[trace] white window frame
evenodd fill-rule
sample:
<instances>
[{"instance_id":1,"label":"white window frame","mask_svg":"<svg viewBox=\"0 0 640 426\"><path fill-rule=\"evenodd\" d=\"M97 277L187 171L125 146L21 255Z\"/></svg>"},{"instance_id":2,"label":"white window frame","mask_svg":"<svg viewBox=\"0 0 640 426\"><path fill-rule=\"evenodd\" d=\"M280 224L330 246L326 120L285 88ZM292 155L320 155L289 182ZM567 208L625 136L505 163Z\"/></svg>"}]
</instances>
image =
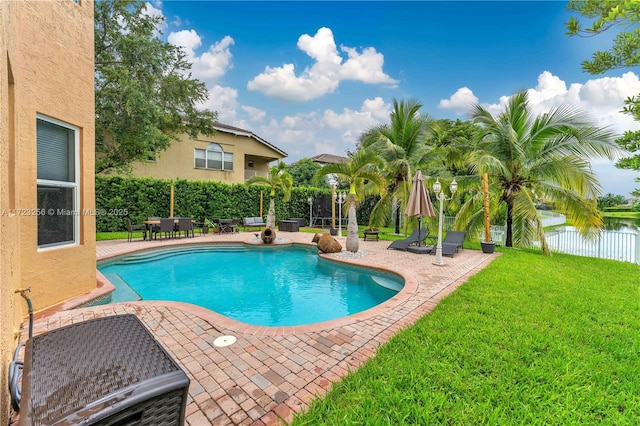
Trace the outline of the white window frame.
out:
<instances>
[{"instance_id":1,"label":"white window frame","mask_svg":"<svg viewBox=\"0 0 640 426\"><path fill-rule=\"evenodd\" d=\"M38 129L37 120L45 121L70 130L74 132L73 154L74 168L74 181L70 182L42 179L37 179L37 188L41 186L49 186L63 188L70 188L73 190L72 201L73 210L69 212L73 218L73 240L46 244L42 245L38 244L38 251L55 249L72 246L79 245L80 225L80 197L79 193L80 185L80 157L79 153L80 143L80 128L76 126L61 121L41 114L36 114L36 146L37 144L37 133ZM40 211L40 206L36 206L39 214L51 215L52 212L44 211ZM36 160L38 154L36 149ZM60 212L55 211L56 215ZM37 173L37 164L36 166L36 175Z\"/></svg>"},{"instance_id":2,"label":"white window frame","mask_svg":"<svg viewBox=\"0 0 640 426\"><path fill-rule=\"evenodd\" d=\"M233 172L234 162L234 152L225 152L222 147L222 146L216 143L210 143L206 149L198 148L194 148L194 167L198 169L216 170L220 171ZM221 168L209 167L209 161L214 159L209 157L209 153L220 153L221 159L216 161L221 161ZM204 167L196 165L196 159L202 160L202 158L197 158L197 152L204 152L204 162L205 166ZM231 169L227 168L227 164L231 164ZM227 159L228 155L231 159L229 162ZM215 147L220 149L209 149Z\"/></svg>"}]
</instances>

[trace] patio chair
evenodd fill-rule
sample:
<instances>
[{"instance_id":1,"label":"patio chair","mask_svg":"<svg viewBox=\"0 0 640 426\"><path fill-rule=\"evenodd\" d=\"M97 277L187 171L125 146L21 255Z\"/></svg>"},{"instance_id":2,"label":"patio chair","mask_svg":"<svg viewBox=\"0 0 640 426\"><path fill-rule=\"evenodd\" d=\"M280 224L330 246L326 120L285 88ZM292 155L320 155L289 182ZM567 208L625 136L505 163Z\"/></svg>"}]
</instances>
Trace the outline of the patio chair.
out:
<instances>
[{"instance_id":1,"label":"patio chair","mask_svg":"<svg viewBox=\"0 0 640 426\"><path fill-rule=\"evenodd\" d=\"M158 229L157 233L162 234L164 234L165 238L169 233L169 238L173 238L175 231L175 219L171 218L161 218L160 221L159 229Z\"/></svg>"},{"instance_id":2,"label":"patio chair","mask_svg":"<svg viewBox=\"0 0 640 426\"><path fill-rule=\"evenodd\" d=\"M205 219L203 216L200 220L196 221L193 223L194 231L196 230L194 229L200 229L200 232L202 235L204 226Z\"/></svg>"},{"instance_id":3,"label":"patio chair","mask_svg":"<svg viewBox=\"0 0 640 426\"><path fill-rule=\"evenodd\" d=\"M220 219L219 223L220 225L220 233L233 233L234 231L233 223L233 219Z\"/></svg>"},{"instance_id":4,"label":"patio chair","mask_svg":"<svg viewBox=\"0 0 640 426\"><path fill-rule=\"evenodd\" d=\"M185 237L189 237L190 232L192 237L194 236L194 226L193 222L191 218L179 218L178 221L178 226L177 233L179 238L180 238L180 234L181 232L185 232Z\"/></svg>"},{"instance_id":5,"label":"patio chair","mask_svg":"<svg viewBox=\"0 0 640 426\"><path fill-rule=\"evenodd\" d=\"M142 232L143 240L146 240L147 233L147 229L145 225L144 224L140 224L132 225L129 217L125 217L124 219L128 234L128 241L131 242L133 237L133 233L136 232Z\"/></svg>"},{"instance_id":6,"label":"patio chair","mask_svg":"<svg viewBox=\"0 0 640 426\"><path fill-rule=\"evenodd\" d=\"M157 238L157 234L159 233L160 224L152 224L150 225L149 226L149 238L151 241L152 237ZM148 221L158 221L158 222L162 219L159 217L148 217Z\"/></svg>"},{"instance_id":7,"label":"patio chair","mask_svg":"<svg viewBox=\"0 0 640 426\"><path fill-rule=\"evenodd\" d=\"M429 233L429 229L419 228L418 229L414 229L413 233L405 239L393 241L387 248L388 249L407 250L410 245L418 244L418 242L422 243L427 237Z\"/></svg>"},{"instance_id":8,"label":"patio chair","mask_svg":"<svg viewBox=\"0 0 640 426\"><path fill-rule=\"evenodd\" d=\"M444 244L451 244L455 246L456 253L459 249L463 249L463 243L465 236L465 232L461 231L455 231L451 230L447 232L445 238L442 242Z\"/></svg>"},{"instance_id":9,"label":"patio chair","mask_svg":"<svg viewBox=\"0 0 640 426\"><path fill-rule=\"evenodd\" d=\"M459 250L459 249L463 249L463 243L465 235L465 232L461 231L447 231L445 238L442 242L442 256L449 256L453 257ZM435 254L436 250L432 250L432 254Z\"/></svg>"}]
</instances>

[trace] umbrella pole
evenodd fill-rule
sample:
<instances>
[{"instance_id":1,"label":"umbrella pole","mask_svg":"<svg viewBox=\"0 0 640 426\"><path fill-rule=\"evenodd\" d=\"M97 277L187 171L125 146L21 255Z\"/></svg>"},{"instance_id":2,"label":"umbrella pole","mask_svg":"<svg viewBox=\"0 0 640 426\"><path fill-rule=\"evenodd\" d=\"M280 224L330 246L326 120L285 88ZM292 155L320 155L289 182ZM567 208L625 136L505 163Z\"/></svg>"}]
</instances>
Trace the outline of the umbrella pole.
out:
<instances>
[{"instance_id":1,"label":"umbrella pole","mask_svg":"<svg viewBox=\"0 0 640 426\"><path fill-rule=\"evenodd\" d=\"M419 238L418 243L419 248L421 245L421 216L418 216L419 225L419 229L418 238Z\"/></svg>"}]
</instances>

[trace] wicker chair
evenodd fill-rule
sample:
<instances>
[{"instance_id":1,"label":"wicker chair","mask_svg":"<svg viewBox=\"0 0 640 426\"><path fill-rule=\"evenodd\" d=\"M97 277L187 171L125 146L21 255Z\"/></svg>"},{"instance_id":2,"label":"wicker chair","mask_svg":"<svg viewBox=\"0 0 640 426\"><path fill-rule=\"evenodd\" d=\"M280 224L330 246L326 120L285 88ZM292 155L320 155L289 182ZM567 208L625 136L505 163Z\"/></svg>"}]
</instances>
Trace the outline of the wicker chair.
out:
<instances>
[{"instance_id":1,"label":"wicker chair","mask_svg":"<svg viewBox=\"0 0 640 426\"><path fill-rule=\"evenodd\" d=\"M179 233L184 232L186 237L190 237L189 236L190 233L193 238L194 234L194 226L193 222L191 218L179 218L178 220L178 224L177 233L179 238L181 234Z\"/></svg>"},{"instance_id":2,"label":"wicker chair","mask_svg":"<svg viewBox=\"0 0 640 426\"><path fill-rule=\"evenodd\" d=\"M124 219L128 234L128 241L131 242L133 237L133 233L136 232L142 232L143 241L144 240L146 240L147 232L147 228L144 224L136 225L132 225L129 217L125 217Z\"/></svg>"},{"instance_id":3,"label":"wicker chair","mask_svg":"<svg viewBox=\"0 0 640 426\"><path fill-rule=\"evenodd\" d=\"M169 237L169 238L173 238L175 231L175 220L172 218L162 218L161 220L160 218L160 223L159 228L157 233L162 234L166 237L168 233Z\"/></svg>"}]
</instances>

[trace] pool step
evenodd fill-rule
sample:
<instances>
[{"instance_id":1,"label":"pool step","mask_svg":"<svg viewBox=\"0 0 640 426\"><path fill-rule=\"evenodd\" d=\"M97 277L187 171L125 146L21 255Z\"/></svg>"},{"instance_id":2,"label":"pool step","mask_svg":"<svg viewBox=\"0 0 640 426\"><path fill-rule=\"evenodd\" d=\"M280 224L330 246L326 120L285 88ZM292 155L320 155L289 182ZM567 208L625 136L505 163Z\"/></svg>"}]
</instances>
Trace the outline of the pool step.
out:
<instances>
[{"instance_id":1,"label":"pool step","mask_svg":"<svg viewBox=\"0 0 640 426\"><path fill-rule=\"evenodd\" d=\"M378 276L374 276L372 275L370 279L380 286L395 291L399 292L404 286L404 284L395 280L384 277Z\"/></svg>"},{"instance_id":2,"label":"pool step","mask_svg":"<svg viewBox=\"0 0 640 426\"><path fill-rule=\"evenodd\" d=\"M115 290L106 297L101 297L90 302L84 304L78 307L86 307L104 305L112 303L134 301L142 300L142 297L134 290L116 273L108 273L104 276L115 286Z\"/></svg>"},{"instance_id":3,"label":"pool step","mask_svg":"<svg viewBox=\"0 0 640 426\"><path fill-rule=\"evenodd\" d=\"M195 247L173 247L161 249L146 251L139 253L133 253L117 260L117 261L112 264L128 264L146 262L153 260L160 260L166 258L183 254L188 254L198 252L241 252L249 250L245 245L229 245L219 244L217 245L210 245Z\"/></svg>"}]
</instances>

